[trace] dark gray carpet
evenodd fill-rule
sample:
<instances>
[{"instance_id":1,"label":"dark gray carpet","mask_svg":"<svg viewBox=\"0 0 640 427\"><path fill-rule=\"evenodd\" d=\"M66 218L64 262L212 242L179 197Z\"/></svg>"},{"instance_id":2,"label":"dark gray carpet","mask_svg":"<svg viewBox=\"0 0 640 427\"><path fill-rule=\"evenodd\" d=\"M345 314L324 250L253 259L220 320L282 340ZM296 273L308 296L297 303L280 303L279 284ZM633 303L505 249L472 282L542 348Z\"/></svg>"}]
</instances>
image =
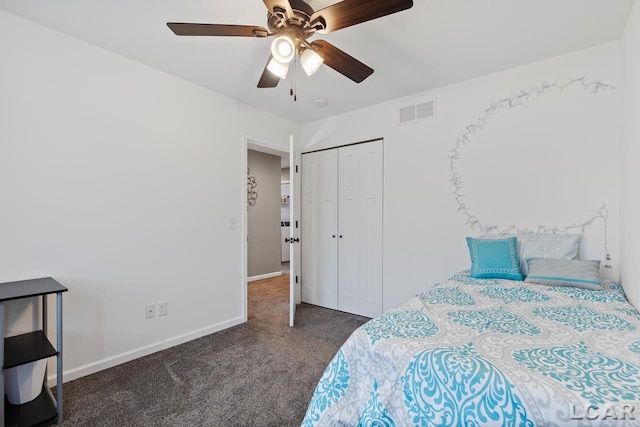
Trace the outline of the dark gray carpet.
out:
<instances>
[{"instance_id":1,"label":"dark gray carpet","mask_svg":"<svg viewBox=\"0 0 640 427\"><path fill-rule=\"evenodd\" d=\"M64 383L64 426L292 426L300 424L316 384L326 366L340 346L354 330L369 319L305 304L298 305L295 328L288 327L288 275L249 283L249 322L68 383Z\"/></svg>"}]
</instances>

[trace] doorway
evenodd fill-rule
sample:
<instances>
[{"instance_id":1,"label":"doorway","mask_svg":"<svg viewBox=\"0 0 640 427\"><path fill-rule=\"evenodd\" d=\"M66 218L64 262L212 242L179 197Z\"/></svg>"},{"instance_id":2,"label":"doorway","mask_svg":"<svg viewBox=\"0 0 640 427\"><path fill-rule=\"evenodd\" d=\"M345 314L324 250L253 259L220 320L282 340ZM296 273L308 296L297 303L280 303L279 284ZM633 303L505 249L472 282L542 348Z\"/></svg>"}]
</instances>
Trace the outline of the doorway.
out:
<instances>
[{"instance_id":1,"label":"doorway","mask_svg":"<svg viewBox=\"0 0 640 427\"><path fill-rule=\"evenodd\" d=\"M282 164L282 158L289 157L289 166L290 196L289 203L291 226L289 230L289 237L284 241L289 243L290 262L289 267L290 271L289 278L289 326L294 326L296 307L301 301L301 285L299 281L300 235L298 213L300 209L299 202L299 173L300 155L299 151L295 146L293 136L289 136L288 151L281 146L257 141L250 138L243 139L244 162L243 183L251 183L250 175L245 175L248 170L248 157L249 149L278 156ZM243 267L244 288L242 296L244 304L244 319L247 320L248 312L247 284L248 272L248 219L249 199L252 194L247 190L247 197L244 201L242 237ZM276 194L275 200L279 206L281 203L281 194ZM275 225L279 228L281 223L279 219ZM278 256L281 252L280 249L276 251ZM281 271L273 274L282 275Z\"/></svg>"},{"instance_id":2,"label":"doorway","mask_svg":"<svg viewBox=\"0 0 640 427\"><path fill-rule=\"evenodd\" d=\"M282 192L282 184L290 182L289 169L289 151L284 147L251 139L245 139L246 144L244 149L245 165L244 169L246 186L246 197L243 222L243 236L244 272L245 284L243 293L245 321L248 317L248 293L249 283L276 277L289 270L289 260L282 257L285 245L283 231L285 207L285 196L289 195ZM263 209L269 210L267 216L271 218L265 221L265 217L258 215L258 221L252 221L254 214ZM268 226L269 230L261 229Z\"/></svg>"},{"instance_id":3,"label":"doorway","mask_svg":"<svg viewBox=\"0 0 640 427\"><path fill-rule=\"evenodd\" d=\"M284 211L281 193L281 157L269 153L248 149L247 154L247 280L252 281L271 278L281 275L282 251L282 211Z\"/></svg>"},{"instance_id":4,"label":"doorway","mask_svg":"<svg viewBox=\"0 0 640 427\"><path fill-rule=\"evenodd\" d=\"M286 185L282 184L282 164L284 156L255 150L248 148L247 153L247 281L255 281L274 277L282 275L282 261L289 261L289 249L287 244L284 252L284 240L283 229L288 230L289 218L289 193L282 194L283 187L287 187L289 182L288 169L284 170Z\"/></svg>"}]
</instances>

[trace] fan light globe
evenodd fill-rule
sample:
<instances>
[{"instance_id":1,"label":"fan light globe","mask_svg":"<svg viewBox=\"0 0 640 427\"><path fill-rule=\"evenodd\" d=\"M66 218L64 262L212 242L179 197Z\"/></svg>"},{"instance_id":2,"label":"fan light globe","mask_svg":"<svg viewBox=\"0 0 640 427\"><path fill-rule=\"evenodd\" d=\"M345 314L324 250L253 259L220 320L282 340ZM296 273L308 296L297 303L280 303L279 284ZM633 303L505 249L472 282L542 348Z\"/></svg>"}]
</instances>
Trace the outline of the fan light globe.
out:
<instances>
[{"instance_id":1,"label":"fan light globe","mask_svg":"<svg viewBox=\"0 0 640 427\"><path fill-rule=\"evenodd\" d=\"M282 63L289 63L293 59L295 52L295 48L293 40L287 36L280 36L275 38L271 46L271 52L273 57Z\"/></svg>"},{"instance_id":2,"label":"fan light globe","mask_svg":"<svg viewBox=\"0 0 640 427\"><path fill-rule=\"evenodd\" d=\"M300 57L300 61L303 68L307 75L310 76L317 71L324 61L324 60L318 53L313 50L309 48L309 49L304 50Z\"/></svg>"},{"instance_id":3,"label":"fan light globe","mask_svg":"<svg viewBox=\"0 0 640 427\"><path fill-rule=\"evenodd\" d=\"M272 73L277 76L281 79L285 79L289 68L289 63L285 62L284 63L279 61L275 58L272 58L266 68Z\"/></svg>"}]
</instances>

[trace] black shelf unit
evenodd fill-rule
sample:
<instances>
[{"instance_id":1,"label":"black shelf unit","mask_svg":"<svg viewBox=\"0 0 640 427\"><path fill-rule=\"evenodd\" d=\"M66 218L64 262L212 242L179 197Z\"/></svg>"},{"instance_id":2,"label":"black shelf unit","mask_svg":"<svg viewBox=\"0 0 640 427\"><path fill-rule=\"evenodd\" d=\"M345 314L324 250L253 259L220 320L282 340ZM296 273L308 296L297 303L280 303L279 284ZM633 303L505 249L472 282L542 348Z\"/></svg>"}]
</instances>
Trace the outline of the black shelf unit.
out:
<instances>
[{"instance_id":1,"label":"black shelf unit","mask_svg":"<svg viewBox=\"0 0 640 427\"><path fill-rule=\"evenodd\" d=\"M37 425L49 421L54 421L58 415L57 409L50 391L43 384L43 389L38 397L30 402L20 405L14 405L10 403L5 399L5 425L9 427L26 425L31 426Z\"/></svg>"},{"instance_id":2,"label":"black shelf unit","mask_svg":"<svg viewBox=\"0 0 640 427\"><path fill-rule=\"evenodd\" d=\"M14 282L0 283L0 415L0 427L31 426L50 421L62 423L62 294L68 290L54 279L49 277ZM24 404L16 405L9 403L5 396L4 383L4 370L56 356L56 397L51 393L46 384L46 371L41 393L33 400ZM4 337L4 302L28 297L42 297L42 310L41 317L42 329L7 338ZM55 349L46 335L47 327L47 301L46 296L50 294L56 294L56 324L57 340Z\"/></svg>"},{"instance_id":3,"label":"black shelf unit","mask_svg":"<svg viewBox=\"0 0 640 427\"><path fill-rule=\"evenodd\" d=\"M24 364L55 356L58 354L58 353L48 339L42 330L32 332L8 338L5 338L5 349L4 368L9 369Z\"/></svg>"}]
</instances>

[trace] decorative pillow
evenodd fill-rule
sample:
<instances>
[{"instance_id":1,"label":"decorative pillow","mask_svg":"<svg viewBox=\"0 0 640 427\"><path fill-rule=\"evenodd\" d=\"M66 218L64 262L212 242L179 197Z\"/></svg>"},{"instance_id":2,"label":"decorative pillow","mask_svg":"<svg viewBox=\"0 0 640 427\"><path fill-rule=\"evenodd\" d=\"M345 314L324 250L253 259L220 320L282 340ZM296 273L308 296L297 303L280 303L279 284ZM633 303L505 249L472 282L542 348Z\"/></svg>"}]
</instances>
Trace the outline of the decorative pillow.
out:
<instances>
[{"instance_id":1,"label":"decorative pillow","mask_svg":"<svg viewBox=\"0 0 640 427\"><path fill-rule=\"evenodd\" d=\"M527 260L529 273L526 278L525 282L542 284L554 286L569 286L592 290L602 290L599 272L600 264L600 260L588 260L584 261L576 260L565 260L553 259L533 258Z\"/></svg>"},{"instance_id":2,"label":"decorative pillow","mask_svg":"<svg viewBox=\"0 0 640 427\"><path fill-rule=\"evenodd\" d=\"M517 240L515 237L498 239L482 239L467 237L466 239L470 254L471 262L470 276L476 278L501 278L515 280L522 280L522 276L520 272L519 261L517 250Z\"/></svg>"},{"instance_id":3,"label":"decorative pillow","mask_svg":"<svg viewBox=\"0 0 640 427\"><path fill-rule=\"evenodd\" d=\"M551 234L527 233L517 235L518 243L518 251L520 258L520 266L522 274L526 276L528 272L527 260L531 258L541 258L554 259L573 260L577 259L579 246L582 234Z\"/></svg>"}]
</instances>

